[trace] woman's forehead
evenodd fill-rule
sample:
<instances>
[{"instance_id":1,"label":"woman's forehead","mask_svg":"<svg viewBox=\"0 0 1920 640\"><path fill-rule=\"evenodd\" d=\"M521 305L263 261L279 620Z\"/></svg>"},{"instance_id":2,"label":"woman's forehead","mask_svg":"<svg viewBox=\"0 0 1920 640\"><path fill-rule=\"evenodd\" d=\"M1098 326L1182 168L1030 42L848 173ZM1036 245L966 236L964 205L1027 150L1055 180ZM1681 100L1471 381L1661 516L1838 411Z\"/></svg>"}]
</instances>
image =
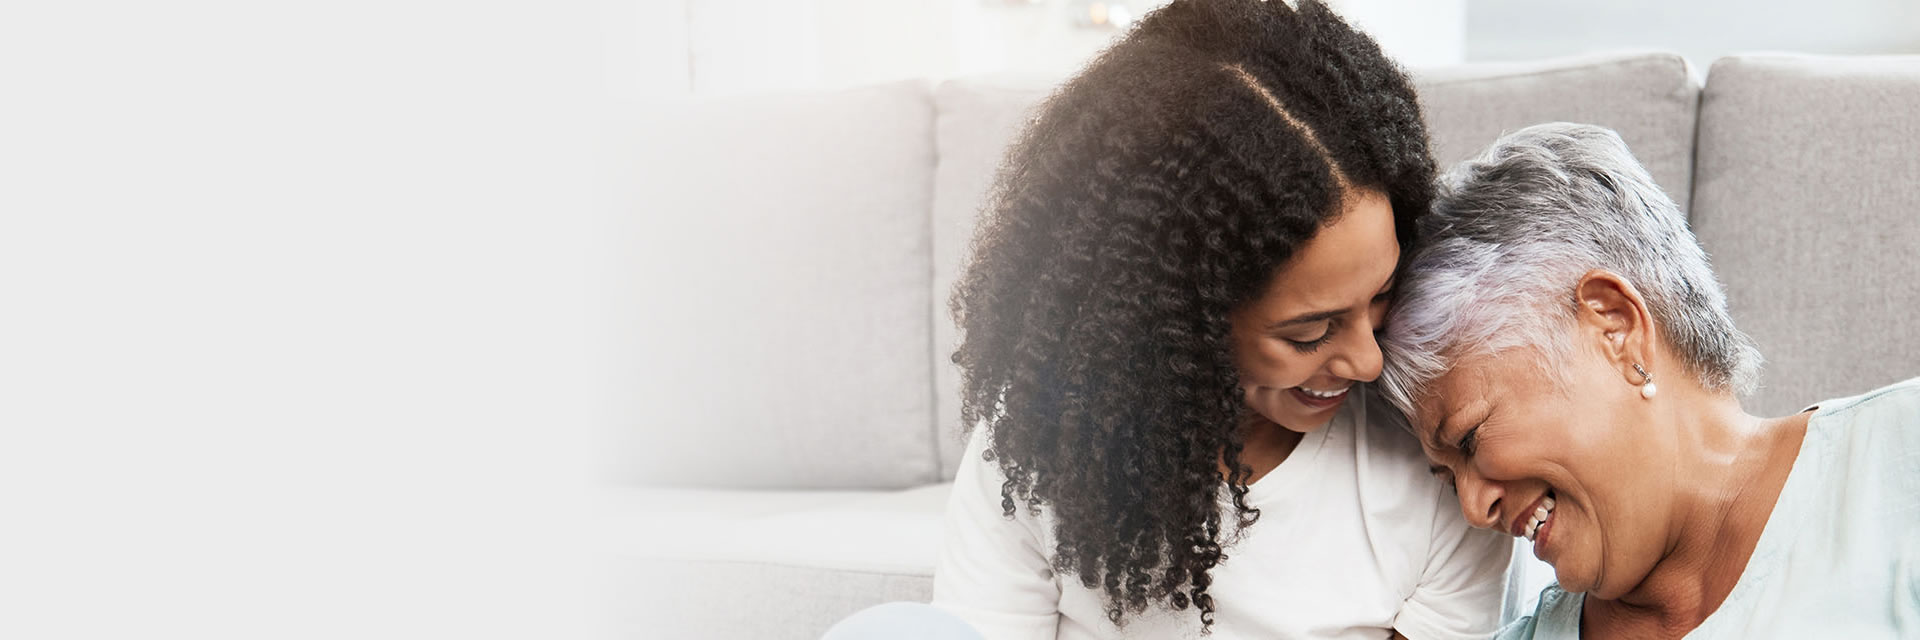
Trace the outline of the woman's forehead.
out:
<instances>
[{"instance_id":1,"label":"woman's forehead","mask_svg":"<svg viewBox=\"0 0 1920 640\"><path fill-rule=\"evenodd\" d=\"M1384 196L1358 197L1362 205L1351 208L1305 243L1275 275L1258 303L1274 305L1276 314L1300 313L1343 306L1372 297L1391 278L1398 263L1399 249L1391 211Z\"/></svg>"},{"instance_id":2,"label":"woman's forehead","mask_svg":"<svg viewBox=\"0 0 1920 640\"><path fill-rule=\"evenodd\" d=\"M1545 357L1538 349L1511 348L1492 353L1467 355L1454 359L1449 369L1428 385L1426 395L1415 402L1415 416L1409 416L1415 427L1433 429L1442 418L1452 414L1485 409L1481 405L1502 406L1511 411L1531 411L1540 409L1539 403L1563 399L1565 394L1561 384L1563 373L1547 367L1570 365L1574 363Z\"/></svg>"},{"instance_id":3,"label":"woman's forehead","mask_svg":"<svg viewBox=\"0 0 1920 640\"><path fill-rule=\"evenodd\" d=\"M1474 355L1457 359L1450 368L1431 383L1423 397L1415 403L1415 416L1408 416L1420 433L1437 433L1447 417L1479 409L1520 385L1512 378L1523 373L1512 358L1502 358L1495 355Z\"/></svg>"}]
</instances>

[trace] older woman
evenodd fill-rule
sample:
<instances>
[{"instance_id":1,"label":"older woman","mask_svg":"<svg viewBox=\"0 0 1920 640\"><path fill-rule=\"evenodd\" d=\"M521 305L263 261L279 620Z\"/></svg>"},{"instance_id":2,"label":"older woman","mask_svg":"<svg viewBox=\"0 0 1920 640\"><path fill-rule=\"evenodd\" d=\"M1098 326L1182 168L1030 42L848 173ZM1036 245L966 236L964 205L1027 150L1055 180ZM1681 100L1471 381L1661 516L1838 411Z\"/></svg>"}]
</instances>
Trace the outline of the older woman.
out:
<instances>
[{"instance_id":1,"label":"older woman","mask_svg":"<svg viewBox=\"0 0 1920 640\"><path fill-rule=\"evenodd\" d=\"M1817 405L1795 415L1767 418L1745 413L1737 397L1753 388L1761 356L1730 319L1722 290L1682 215L1610 130L1555 123L1521 130L1445 176L1434 214L1424 218L1401 300L1386 322L1384 387L1407 415L1436 473L1451 481L1469 522L1532 541L1534 555L1553 565L1559 582L1545 591L1534 615L1507 628L1503 638L1630 637L1917 637L1920 627L1920 379Z\"/></svg>"}]
</instances>

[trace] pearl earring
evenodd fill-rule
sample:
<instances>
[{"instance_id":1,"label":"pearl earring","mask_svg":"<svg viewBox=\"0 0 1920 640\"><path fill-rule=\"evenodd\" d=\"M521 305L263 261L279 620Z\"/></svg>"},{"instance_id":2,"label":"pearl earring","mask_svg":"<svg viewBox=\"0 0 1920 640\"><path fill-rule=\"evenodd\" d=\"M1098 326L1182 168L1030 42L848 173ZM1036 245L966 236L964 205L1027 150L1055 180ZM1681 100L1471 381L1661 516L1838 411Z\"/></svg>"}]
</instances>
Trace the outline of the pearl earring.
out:
<instances>
[{"instance_id":1,"label":"pearl earring","mask_svg":"<svg viewBox=\"0 0 1920 640\"><path fill-rule=\"evenodd\" d=\"M1653 377L1643 369L1641 365L1637 363L1632 364L1633 369L1643 377L1643 382L1640 386L1640 393L1644 399L1652 399L1658 391L1657 387L1653 381Z\"/></svg>"}]
</instances>

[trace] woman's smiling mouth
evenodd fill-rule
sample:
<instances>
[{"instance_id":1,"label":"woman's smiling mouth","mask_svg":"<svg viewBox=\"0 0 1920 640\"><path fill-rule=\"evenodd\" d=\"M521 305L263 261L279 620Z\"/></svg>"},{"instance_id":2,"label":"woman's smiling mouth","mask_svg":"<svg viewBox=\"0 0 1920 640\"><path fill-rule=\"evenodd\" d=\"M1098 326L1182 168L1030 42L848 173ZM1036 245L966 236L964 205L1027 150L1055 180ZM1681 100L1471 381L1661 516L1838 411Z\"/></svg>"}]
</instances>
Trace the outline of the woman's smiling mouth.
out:
<instances>
[{"instance_id":1,"label":"woman's smiling mouth","mask_svg":"<svg viewBox=\"0 0 1920 640\"><path fill-rule=\"evenodd\" d=\"M1515 517L1509 528L1509 534L1522 538L1534 543L1534 555L1544 560L1543 554L1546 543L1545 537L1551 530L1552 518L1556 504L1553 491L1549 490L1531 505L1531 509Z\"/></svg>"},{"instance_id":2,"label":"woman's smiling mouth","mask_svg":"<svg viewBox=\"0 0 1920 640\"><path fill-rule=\"evenodd\" d=\"M1288 389L1289 394L1302 404L1310 408L1321 410L1339 405L1351 388L1351 382L1346 386L1331 390L1323 390L1313 389L1303 386L1299 386Z\"/></svg>"}]
</instances>

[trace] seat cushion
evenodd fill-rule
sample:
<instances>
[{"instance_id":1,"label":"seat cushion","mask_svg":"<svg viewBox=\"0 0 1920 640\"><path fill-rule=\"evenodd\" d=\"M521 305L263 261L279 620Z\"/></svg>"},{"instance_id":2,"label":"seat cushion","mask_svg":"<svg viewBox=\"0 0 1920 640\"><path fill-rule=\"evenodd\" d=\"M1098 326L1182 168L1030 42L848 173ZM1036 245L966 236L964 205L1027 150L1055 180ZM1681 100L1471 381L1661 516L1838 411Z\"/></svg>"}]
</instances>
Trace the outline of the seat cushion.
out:
<instances>
[{"instance_id":1,"label":"seat cushion","mask_svg":"<svg viewBox=\"0 0 1920 640\"><path fill-rule=\"evenodd\" d=\"M1857 393L1920 374L1920 332L1914 331L1914 312L1920 309L1920 214L1920 157L1913 148L1920 135L1920 56L1862 57L1742 56L1721 59L1712 66L1702 100L1692 224L1727 288L1734 322L1754 338L1766 360L1761 389L1746 402L1749 410L1771 415L1788 414L1821 400Z\"/></svg>"},{"instance_id":2,"label":"seat cushion","mask_svg":"<svg viewBox=\"0 0 1920 640\"><path fill-rule=\"evenodd\" d=\"M747 491L627 488L603 490L598 504L602 519L600 548L607 567L615 629L628 638L816 638L840 618L883 601L929 601L949 484L938 484L900 491Z\"/></svg>"},{"instance_id":3,"label":"seat cushion","mask_svg":"<svg viewBox=\"0 0 1920 640\"><path fill-rule=\"evenodd\" d=\"M625 482L754 488L902 488L934 481L939 469L932 436L931 273L928 225L934 157L930 87L916 80L848 90L702 99L659 107L647 117L637 148L638 209L621 218L619 243L629 278L620 301L619 416L622 426L609 441L614 479Z\"/></svg>"}]
</instances>

